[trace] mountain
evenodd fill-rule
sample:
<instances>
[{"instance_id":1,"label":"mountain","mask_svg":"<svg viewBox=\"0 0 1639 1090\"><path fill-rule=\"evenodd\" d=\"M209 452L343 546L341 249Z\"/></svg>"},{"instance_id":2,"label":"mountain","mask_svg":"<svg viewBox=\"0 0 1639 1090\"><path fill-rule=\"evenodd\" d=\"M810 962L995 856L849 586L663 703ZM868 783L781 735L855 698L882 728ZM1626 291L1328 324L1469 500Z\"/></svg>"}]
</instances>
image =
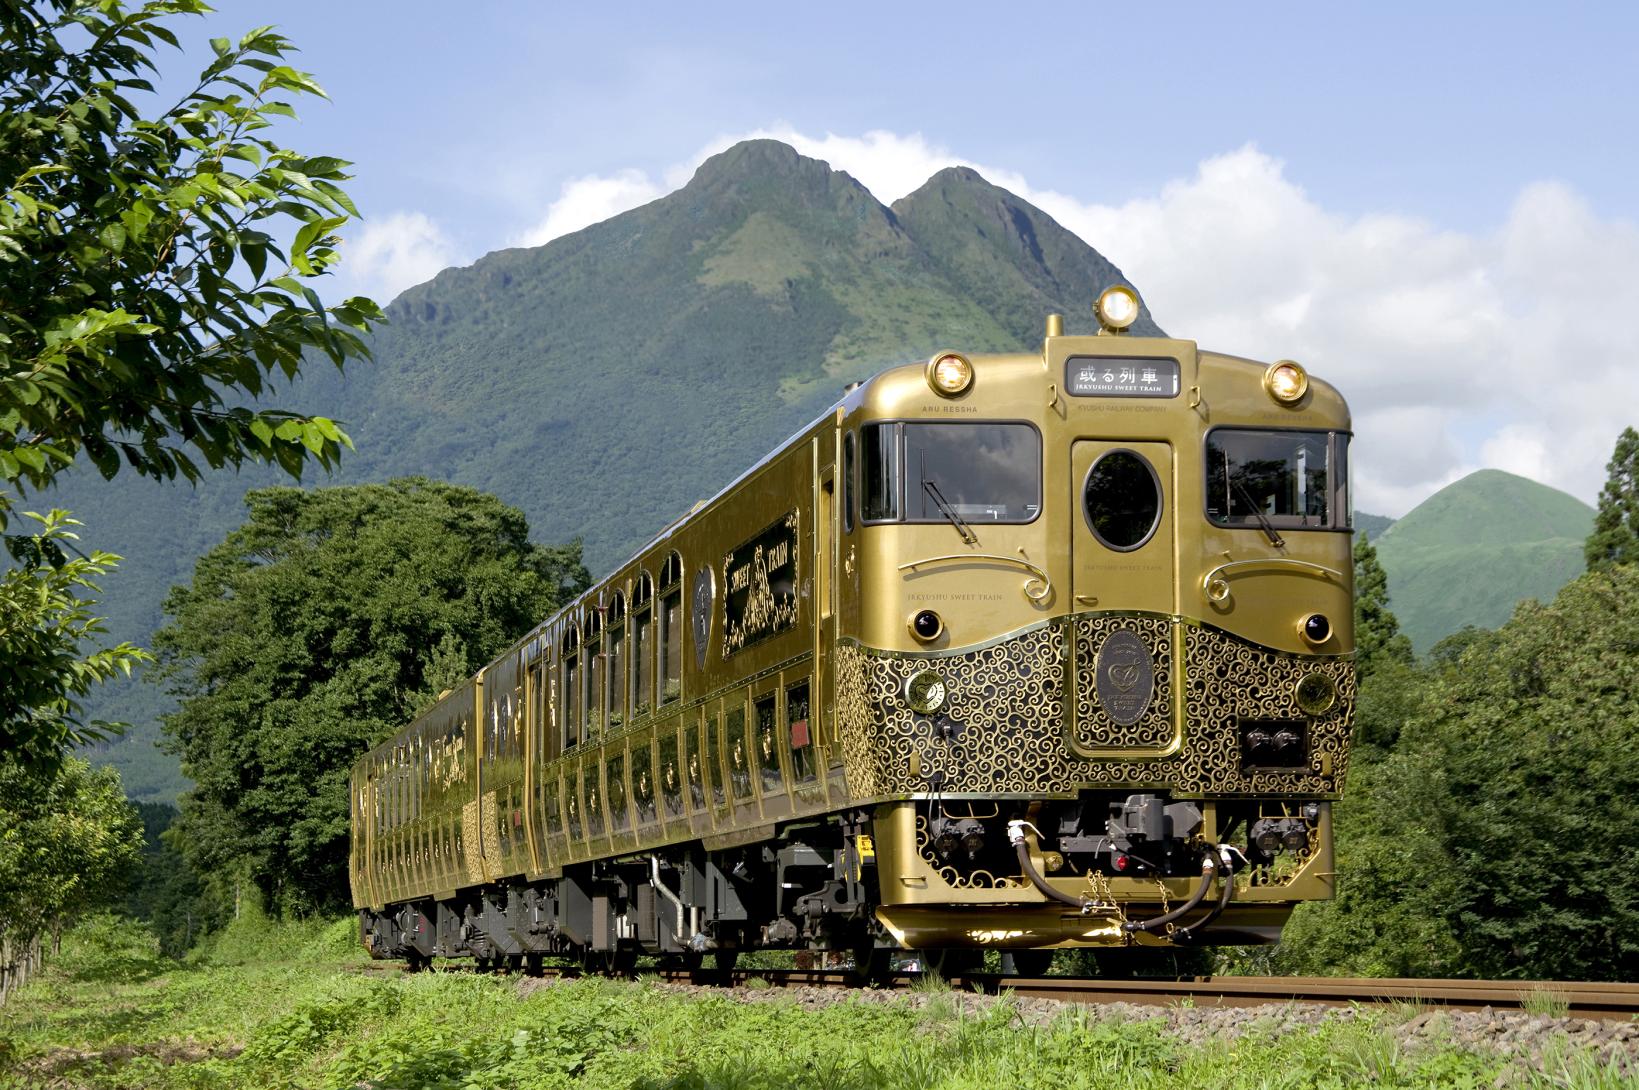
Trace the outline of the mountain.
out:
<instances>
[{"instance_id":1,"label":"mountain","mask_svg":"<svg viewBox=\"0 0 1639 1090\"><path fill-rule=\"evenodd\" d=\"M945 170L889 209L849 176L775 141L744 142L705 162L685 187L663 198L538 248L501 250L404 292L387 308L391 323L372 338L374 362L341 373L317 364L279 401L342 420L358 446L333 480L338 483L421 474L480 487L525 510L538 541L582 539L594 574L613 568L663 526L720 487L835 400L845 383L950 346L976 352L1027 349L1039 343L1046 313L1064 313L1068 332L1092 331L1091 301L1105 286L1126 280L1115 266L1039 210L966 169ZM112 637L145 642L159 622L166 588L190 578L194 560L242 520L242 494L279 478L257 470L209 477L198 489L126 478L108 483L82 471L51 498L87 522L84 539L127 557L102 598ZM93 712L134 722L136 730L101 756L120 766L134 797L165 800L180 787L173 761L152 747L166 699L152 684L106 689ZM1135 331L1160 333L1146 310Z\"/></svg>"},{"instance_id":2,"label":"mountain","mask_svg":"<svg viewBox=\"0 0 1639 1090\"><path fill-rule=\"evenodd\" d=\"M1480 470L1440 490L1384 531L1376 541L1379 560L1388 576L1391 607L1419 653L1468 624L1493 629L1509 618L1518 602L1526 597L1550 601L1562 586L1584 571L1583 544L1592 527L1594 509L1568 494L1501 470Z\"/></svg>"},{"instance_id":3,"label":"mountain","mask_svg":"<svg viewBox=\"0 0 1639 1090\"><path fill-rule=\"evenodd\" d=\"M1365 513L1357 510L1353 516L1353 525L1357 532L1365 535L1367 541L1375 543L1388 528L1394 524L1395 520L1389 517Z\"/></svg>"}]
</instances>

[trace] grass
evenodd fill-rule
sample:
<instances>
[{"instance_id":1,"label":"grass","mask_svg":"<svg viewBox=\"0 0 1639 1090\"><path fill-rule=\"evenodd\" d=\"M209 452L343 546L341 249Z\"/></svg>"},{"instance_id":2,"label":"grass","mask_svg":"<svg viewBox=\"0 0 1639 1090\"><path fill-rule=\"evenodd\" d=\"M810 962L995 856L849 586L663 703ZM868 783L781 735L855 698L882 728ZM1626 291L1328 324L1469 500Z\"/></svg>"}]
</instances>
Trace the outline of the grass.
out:
<instances>
[{"instance_id":1,"label":"grass","mask_svg":"<svg viewBox=\"0 0 1639 1090\"><path fill-rule=\"evenodd\" d=\"M186 963L167 962L144 931L104 918L69 936L63 956L6 1008L0 1030L0 1087L174 1088L298 1087L316 1090L486 1090L490 1088L615 1087L647 1090L1043 1087L1176 1088L1221 1087L1489 1087L1501 1071L1500 1061L1448 1048L1411 1050L1391 1035L1395 1011L1359 1011L1308 1030L1281 1030L1276 1019L1252 1025L1240 1038L1190 1046L1168 1032L1163 1014L1106 1020L1089 1009L1067 1008L1047 1025L1030 1024L1029 1010L1009 999L966 1003L940 985L924 981L917 1002L853 1000L811 1010L773 989L757 1002L738 1003L723 995L689 996L641 983L575 979L522 990L515 979L450 973L406 975L369 968L354 942L352 920L290 924L243 920ZM1616 1072L1568 1053L1552 1060L1539 1085L1599 1088L1636 1085Z\"/></svg>"}]
</instances>

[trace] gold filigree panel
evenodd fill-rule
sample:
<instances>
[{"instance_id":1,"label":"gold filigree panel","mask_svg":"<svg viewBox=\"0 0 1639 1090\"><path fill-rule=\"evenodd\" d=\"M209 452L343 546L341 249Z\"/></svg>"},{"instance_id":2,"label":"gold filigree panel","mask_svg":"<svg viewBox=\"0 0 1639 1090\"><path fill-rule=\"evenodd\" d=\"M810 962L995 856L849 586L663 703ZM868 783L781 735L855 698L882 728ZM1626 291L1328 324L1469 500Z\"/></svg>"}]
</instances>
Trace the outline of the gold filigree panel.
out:
<instances>
[{"instance_id":1,"label":"gold filigree panel","mask_svg":"<svg viewBox=\"0 0 1639 1090\"><path fill-rule=\"evenodd\" d=\"M856 798L885 798L919 793L1068 794L1083 788L1163 788L1182 795L1323 795L1342 790L1355 697L1355 671L1350 659L1292 655L1270 651L1215 629L1185 625L1183 678L1167 677L1166 686L1185 685L1186 728L1182 745L1172 756L1090 760L1070 752L1065 729L1066 642L1081 637L1075 621L1058 620L980 649L941 655L879 652L844 643L836 649L837 718L848 781ZM1309 766L1289 771L1241 768L1239 722L1241 718L1308 719ZM905 679L926 667L938 670L948 684L947 704L936 717L915 715L902 697ZM1327 674L1339 688L1336 706L1322 717L1304 717L1293 694L1298 681L1312 670ZM1108 630L1145 621L1145 638L1168 629L1170 618L1096 618ZM1077 729L1077 742L1115 735Z\"/></svg>"}]
</instances>

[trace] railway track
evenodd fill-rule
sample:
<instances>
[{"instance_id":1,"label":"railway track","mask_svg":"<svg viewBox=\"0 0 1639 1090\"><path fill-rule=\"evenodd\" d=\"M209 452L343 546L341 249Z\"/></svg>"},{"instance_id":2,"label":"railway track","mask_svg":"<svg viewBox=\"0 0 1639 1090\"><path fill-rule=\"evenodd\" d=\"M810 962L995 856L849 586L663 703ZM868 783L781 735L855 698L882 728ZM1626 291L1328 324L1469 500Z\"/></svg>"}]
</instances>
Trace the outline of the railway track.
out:
<instances>
[{"instance_id":1,"label":"railway track","mask_svg":"<svg viewBox=\"0 0 1639 1090\"><path fill-rule=\"evenodd\" d=\"M1196 1006L1249 1007L1297 1002L1335 1006L1398 1002L1460 1010L1560 1010L1574 1017L1627 1020L1639 1016L1639 985L1595 982L1501 981L1418 979L1262 977L1209 977L1174 980L1125 980L1061 977L1031 978L979 974L956 977L953 988L1054 999L1078 1003L1131 1003L1164 1007L1188 1002ZM730 982L740 985L755 976L772 987L858 987L858 978L840 971L734 970ZM903 973L885 982L890 987L909 988L924 977L919 973ZM661 973L661 977L688 982L689 973Z\"/></svg>"},{"instance_id":2,"label":"railway track","mask_svg":"<svg viewBox=\"0 0 1639 1090\"><path fill-rule=\"evenodd\" d=\"M994 994L1004 993L1088 1004L1119 1002L1153 1006L1242 1007L1302 1003L1344 1007L1358 1004L1405 1003L1459 1010L1562 1012L1573 1017L1612 1020L1639 1019L1639 984L1594 982L1368 978L1282 977L1204 977L1177 979L1110 979L1067 977L1030 978L972 973L953 978L952 988ZM663 969L641 969L639 975L672 983L740 987L754 980L769 988L861 988L860 976L840 969L819 970L738 968L728 972ZM878 988L909 989L928 979L924 973L906 972L873 983ZM576 970L546 967L540 975L554 977L582 975ZM451 964L436 971L471 971ZM392 963L372 963L371 968L386 968Z\"/></svg>"}]
</instances>

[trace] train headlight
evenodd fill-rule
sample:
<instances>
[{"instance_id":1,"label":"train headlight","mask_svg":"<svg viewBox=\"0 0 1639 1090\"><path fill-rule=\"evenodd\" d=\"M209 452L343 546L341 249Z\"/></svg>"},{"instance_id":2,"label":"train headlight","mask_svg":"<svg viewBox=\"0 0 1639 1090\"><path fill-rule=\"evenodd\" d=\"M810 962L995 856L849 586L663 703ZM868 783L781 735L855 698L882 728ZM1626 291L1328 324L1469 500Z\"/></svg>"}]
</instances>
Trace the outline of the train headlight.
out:
<instances>
[{"instance_id":1,"label":"train headlight","mask_svg":"<svg viewBox=\"0 0 1639 1090\"><path fill-rule=\"evenodd\" d=\"M907 622L908 629L915 639L924 643L930 643L937 639L944 631L943 621L938 613L930 609L922 609L914 613Z\"/></svg>"},{"instance_id":2,"label":"train headlight","mask_svg":"<svg viewBox=\"0 0 1639 1090\"><path fill-rule=\"evenodd\" d=\"M1306 372L1302 366L1292 360L1281 360L1271 365L1266 371L1264 377L1265 388L1274 399L1285 404L1292 404L1302 399L1308 390L1309 382Z\"/></svg>"},{"instance_id":3,"label":"train headlight","mask_svg":"<svg viewBox=\"0 0 1639 1090\"><path fill-rule=\"evenodd\" d=\"M1330 621L1324 614L1312 613L1303 618L1299 625L1300 634L1304 641L1314 647L1318 647L1328 642L1332 635L1332 627Z\"/></svg>"},{"instance_id":4,"label":"train headlight","mask_svg":"<svg viewBox=\"0 0 1639 1090\"><path fill-rule=\"evenodd\" d=\"M1314 672L1304 676L1297 684L1294 691L1296 701L1300 709L1307 715L1318 716L1328 711L1334 706L1337 696L1337 687L1332 678L1322 673Z\"/></svg>"},{"instance_id":5,"label":"train headlight","mask_svg":"<svg viewBox=\"0 0 1639 1090\"><path fill-rule=\"evenodd\" d=\"M928 382L934 391L943 397L958 397L969 389L973 380L973 366L966 358L956 353L947 352L936 355L928 364L926 373Z\"/></svg>"},{"instance_id":6,"label":"train headlight","mask_svg":"<svg viewBox=\"0 0 1639 1090\"><path fill-rule=\"evenodd\" d=\"M1125 285L1117 284L1105 289L1100 295L1095 305L1096 315L1102 327L1111 332L1124 331L1135 322L1140 312L1140 302L1136 291Z\"/></svg>"}]
</instances>

